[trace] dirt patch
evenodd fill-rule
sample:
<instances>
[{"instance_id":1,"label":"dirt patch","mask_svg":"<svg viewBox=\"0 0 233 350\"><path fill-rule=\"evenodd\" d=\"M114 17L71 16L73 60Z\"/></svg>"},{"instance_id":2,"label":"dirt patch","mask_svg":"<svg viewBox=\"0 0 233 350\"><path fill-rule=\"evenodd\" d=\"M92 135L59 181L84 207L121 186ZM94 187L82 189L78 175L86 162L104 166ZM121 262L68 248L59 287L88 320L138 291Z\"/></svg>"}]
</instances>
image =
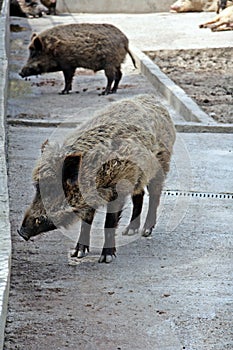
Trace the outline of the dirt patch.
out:
<instances>
[{"instance_id":1,"label":"dirt patch","mask_svg":"<svg viewBox=\"0 0 233 350\"><path fill-rule=\"evenodd\" d=\"M26 27L21 26L17 24L10 24L10 31L13 32L17 32L15 33L28 30L28 28Z\"/></svg>"},{"instance_id":2,"label":"dirt patch","mask_svg":"<svg viewBox=\"0 0 233 350\"><path fill-rule=\"evenodd\" d=\"M233 123L233 63L232 58L233 52L233 48L208 49L202 50L197 49L189 50L164 50L153 52L145 52L160 68L167 75L178 85L185 90L188 95L195 100L200 107L210 116L220 123Z\"/></svg>"}]
</instances>

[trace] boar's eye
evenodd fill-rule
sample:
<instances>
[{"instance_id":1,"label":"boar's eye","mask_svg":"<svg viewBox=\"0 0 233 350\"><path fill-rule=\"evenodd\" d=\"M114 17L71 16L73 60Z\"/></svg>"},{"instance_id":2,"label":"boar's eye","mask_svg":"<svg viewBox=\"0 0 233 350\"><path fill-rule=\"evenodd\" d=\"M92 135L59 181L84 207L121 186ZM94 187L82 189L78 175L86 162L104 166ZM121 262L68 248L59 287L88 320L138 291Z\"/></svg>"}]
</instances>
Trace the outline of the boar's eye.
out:
<instances>
[{"instance_id":1,"label":"boar's eye","mask_svg":"<svg viewBox=\"0 0 233 350\"><path fill-rule=\"evenodd\" d=\"M46 221L46 217L44 216L39 216L41 217L37 217L35 220L35 224L38 226L42 224L42 223Z\"/></svg>"}]
</instances>

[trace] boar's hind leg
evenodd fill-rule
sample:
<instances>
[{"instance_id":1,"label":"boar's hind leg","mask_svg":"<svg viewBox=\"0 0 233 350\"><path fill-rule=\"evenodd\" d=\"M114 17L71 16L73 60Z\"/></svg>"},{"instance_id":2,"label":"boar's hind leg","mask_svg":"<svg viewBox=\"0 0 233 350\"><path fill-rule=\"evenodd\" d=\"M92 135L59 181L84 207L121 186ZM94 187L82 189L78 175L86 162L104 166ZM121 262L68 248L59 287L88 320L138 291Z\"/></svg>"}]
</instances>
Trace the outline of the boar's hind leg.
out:
<instances>
[{"instance_id":1,"label":"boar's hind leg","mask_svg":"<svg viewBox=\"0 0 233 350\"><path fill-rule=\"evenodd\" d=\"M93 209L90 213L88 220L84 221L82 221L81 226L81 230L77 245L76 246L74 253L70 256L73 257L83 258L89 250L90 240L90 236L91 226L94 218L95 210Z\"/></svg>"},{"instance_id":2,"label":"boar's hind leg","mask_svg":"<svg viewBox=\"0 0 233 350\"><path fill-rule=\"evenodd\" d=\"M157 214L157 210L160 200L160 199L162 188L164 177L162 170L160 171L159 171L155 178L153 178L150 182L148 186L149 198L149 207L146 219L144 226L142 230L142 236L146 237L150 236L154 227L156 223Z\"/></svg>"},{"instance_id":3,"label":"boar's hind leg","mask_svg":"<svg viewBox=\"0 0 233 350\"><path fill-rule=\"evenodd\" d=\"M109 203L107 207L107 210L105 222L105 238L104 245L99 261L101 263L103 262L108 263L112 262L113 258L115 255L116 250L115 245L115 233L119 220L120 219L123 205L123 203L119 204L118 202L116 205L111 205L111 203Z\"/></svg>"},{"instance_id":4,"label":"boar's hind leg","mask_svg":"<svg viewBox=\"0 0 233 350\"><path fill-rule=\"evenodd\" d=\"M140 226L140 217L142 209L144 193L144 191L143 190L140 194L134 195L132 196L133 208L132 216L130 222L130 223L123 232L122 235L133 235L138 233Z\"/></svg>"},{"instance_id":5,"label":"boar's hind leg","mask_svg":"<svg viewBox=\"0 0 233 350\"><path fill-rule=\"evenodd\" d=\"M118 67L116 71L115 78L114 86L113 87L111 91L111 93L116 93L118 88L119 83L122 77L122 73L120 69L120 67Z\"/></svg>"},{"instance_id":6,"label":"boar's hind leg","mask_svg":"<svg viewBox=\"0 0 233 350\"><path fill-rule=\"evenodd\" d=\"M105 74L107 78L107 85L104 92L101 94L106 95L110 93L116 93L118 88L119 83L122 77L122 73L120 67L118 67L114 69L111 67L109 68L105 68ZM112 89L111 88L114 81L114 85Z\"/></svg>"},{"instance_id":7,"label":"boar's hind leg","mask_svg":"<svg viewBox=\"0 0 233 350\"><path fill-rule=\"evenodd\" d=\"M111 67L105 67L105 74L107 78L107 84L105 89L102 93L102 95L109 95L107 94L111 93L111 88L112 84L115 79L115 73L113 68Z\"/></svg>"},{"instance_id":8,"label":"boar's hind leg","mask_svg":"<svg viewBox=\"0 0 233 350\"><path fill-rule=\"evenodd\" d=\"M73 90L72 89L72 82L75 71L75 69L70 68L68 69L63 69L63 73L65 81L65 86L61 93L62 94L69 94L69 91Z\"/></svg>"}]
</instances>

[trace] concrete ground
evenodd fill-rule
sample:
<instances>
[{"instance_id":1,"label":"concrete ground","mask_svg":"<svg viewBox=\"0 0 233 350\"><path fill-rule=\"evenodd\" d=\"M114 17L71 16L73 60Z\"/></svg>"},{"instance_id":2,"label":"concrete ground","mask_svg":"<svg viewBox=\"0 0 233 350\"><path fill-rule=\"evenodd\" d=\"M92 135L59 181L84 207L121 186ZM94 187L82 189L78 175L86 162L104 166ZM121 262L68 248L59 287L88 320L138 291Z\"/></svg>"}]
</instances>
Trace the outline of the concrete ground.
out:
<instances>
[{"instance_id":1,"label":"concrete ground","mask_svg":"<svg viewBox=\"0 0 233 350\"><path fill-rule=\"evenodd\" d=\"M177 15L164 13L143 15L67 15L32 20L18 19L12 21L25 27L25 31L11 34L10 79L8 101L9 181L12 233L14 248L12 278L4 349L33 349L104 349L199 350L229 350L233 348L232 316L233 302L232 269L232 222L233 196L232 167L233 161L232 134L206 133L178 133L170 172L163 192L158 223L151 238L133 237L129 242L123 241L119 230L117 239L119 243L117 258L111 265L97 264L100 249L98 237L93 239L93 248L90 256L80 261L71 261L67 256L74 243L73 232L60 231L40 237L30 244L23 241L15 234L26 206L31 200L33 189L31 185L31 172L42 142L62 131L66 132L63 123L65 118L80 123L89 118L90 110L122 98L144 92L153 92L163 99L158 92L140 72L133 70L129 60L123 67L124 76L118 95L103 97L98 95L98 89L105 85L105 78L102 73L95 75L79 73L75 80L74 90L80 93L63 96L56 95L63 85L61 74L49 75L27 81L21 80L17 73L27 56L25 48L33 30L39 31L53 24L84 21L113 23L126 33L132 45L144 50L215 47L232 46L232 32L214 33L198 30L198 24L214 15L209 13ZM177 124L184 118L171 109L174 120Z\"/></svg>"}]
</instances>

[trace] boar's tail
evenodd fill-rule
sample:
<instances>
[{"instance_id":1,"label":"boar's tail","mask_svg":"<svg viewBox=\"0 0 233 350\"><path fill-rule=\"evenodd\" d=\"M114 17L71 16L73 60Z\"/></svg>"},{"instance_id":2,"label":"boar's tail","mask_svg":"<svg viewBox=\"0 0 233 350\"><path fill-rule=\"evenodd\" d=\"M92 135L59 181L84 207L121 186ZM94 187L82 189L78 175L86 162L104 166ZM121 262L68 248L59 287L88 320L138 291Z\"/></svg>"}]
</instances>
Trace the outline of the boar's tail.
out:
<instances>
[{"instance_id":1,"label":"boar's tail","mask_svg":"<svg viewBox=\"0 0 233 350\"><path fill-rule=\"evenodd\" d=\"M132 54L128 48L127 51L130 56L132 61L135 68L137 68L135 59L134 58Z\"/></svg>"}]
</instances>

